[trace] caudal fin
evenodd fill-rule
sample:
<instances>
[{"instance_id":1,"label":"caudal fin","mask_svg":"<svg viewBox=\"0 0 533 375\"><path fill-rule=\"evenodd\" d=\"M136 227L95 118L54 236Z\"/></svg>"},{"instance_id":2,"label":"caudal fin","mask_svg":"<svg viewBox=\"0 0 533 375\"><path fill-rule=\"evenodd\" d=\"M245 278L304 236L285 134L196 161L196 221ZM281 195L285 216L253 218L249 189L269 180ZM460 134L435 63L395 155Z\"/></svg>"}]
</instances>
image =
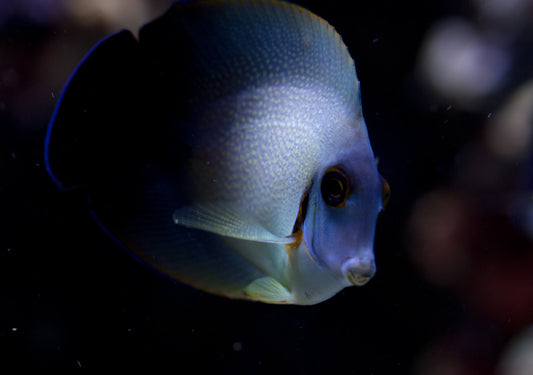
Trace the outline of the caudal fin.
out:
<instances>
[{"instance_id":1,"label":"caudal fin","mask_svg":"<svg viewBox=\"0 0 533 375\"><path fill-rule=\"evenodd\" d=\"M54 182L63 190L69 190L86 184L91 175L107 163L110 153L117 148L128 135L128 127L132 126L131 119L138 117L136 113L140 98L135 93L139 92L139 64L138 42L130 31L124 30L104 39L93 48L75 70L64 89L48 127L45 143L45 161L47 170Z\"/></svg>"}]
</instances>

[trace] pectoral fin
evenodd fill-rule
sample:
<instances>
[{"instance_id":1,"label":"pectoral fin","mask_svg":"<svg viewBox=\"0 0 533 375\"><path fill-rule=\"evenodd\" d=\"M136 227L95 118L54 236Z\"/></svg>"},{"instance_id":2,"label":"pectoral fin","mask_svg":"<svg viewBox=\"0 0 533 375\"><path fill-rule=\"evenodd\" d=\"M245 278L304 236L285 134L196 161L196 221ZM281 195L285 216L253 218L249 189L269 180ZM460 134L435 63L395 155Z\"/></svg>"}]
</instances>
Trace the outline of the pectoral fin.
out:
<instances>
[{"instance_id":1,"label":"pectoral fin","mask_svg":"<svg viewBox=\"0 0 533 375\"><path fill-rule=\"evenodd\" d=\"M208 203L201 203L185 207L175 210L173 216L175 224L186 227L205 231L229 237L259 242L286 244L294 243L295 239L292 236L280 237L272 233L258 222L252 217L246 213L240 212L233 208L231 203L210 202Z\"/></svg>"}]
</instances>

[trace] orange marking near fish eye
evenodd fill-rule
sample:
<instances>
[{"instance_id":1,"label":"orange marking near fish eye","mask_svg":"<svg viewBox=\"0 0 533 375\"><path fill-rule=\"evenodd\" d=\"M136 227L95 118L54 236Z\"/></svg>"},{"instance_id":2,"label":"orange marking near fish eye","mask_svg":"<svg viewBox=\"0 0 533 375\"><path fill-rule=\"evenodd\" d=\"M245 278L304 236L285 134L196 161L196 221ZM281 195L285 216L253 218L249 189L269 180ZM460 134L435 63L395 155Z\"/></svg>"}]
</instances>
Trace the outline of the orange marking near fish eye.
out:
<instances>
[{"instance_id":1,"label":"orange marking near fish eye","mask_svg":"<svg viewBox=\"0 0 533 375\"><path fill-rule=\"evenodd\" d=\"M302 229L305 219L307 212L309 194L310 186L305 190L300 202L298 214L293 227L292 234L294 241L290 243L285 245L286 250L289 251L297 247L301 243L303 236L303 229Z\"/></svg>"},{"instance_id":2,"label":"orange marking near fish eye","mask_svg":"<svg viewBox=\"0 0 533 375\"><path fill-rule=\"evenodd\" d=\"M382 184L382 207L385 208L388 204L390 200L391 193L390 188L390 186L387 181L384 177L380 175L381 180Z\"/></svg>"},{"instance_id":3,"label":"orange marking near fish eye","mask_svg":"<svg viewBox=\"0 0 533 375\"><path fill-rule=\"evenodd\" d=\"M301 229L294 233L293 233L291 237L295 240L294 241L290 243L284 245L287 252L289 252L293 250L299 246L302 240L303 236L303 229L302 231Z\"/></svg>"},{"instance_id":4,"label":"orange marking near fish eye","mask_svg":"<svg viewBox=\"0 0 533 375\"><path fill-rule=\"evenodd\" d=\"M309 193L310 187L308 187L303 194L300 202L298 214L293 227L292 233L293 235L298 232L302 230L303 223L304 223L307 212Z\"/></svg>"}]
</instances>

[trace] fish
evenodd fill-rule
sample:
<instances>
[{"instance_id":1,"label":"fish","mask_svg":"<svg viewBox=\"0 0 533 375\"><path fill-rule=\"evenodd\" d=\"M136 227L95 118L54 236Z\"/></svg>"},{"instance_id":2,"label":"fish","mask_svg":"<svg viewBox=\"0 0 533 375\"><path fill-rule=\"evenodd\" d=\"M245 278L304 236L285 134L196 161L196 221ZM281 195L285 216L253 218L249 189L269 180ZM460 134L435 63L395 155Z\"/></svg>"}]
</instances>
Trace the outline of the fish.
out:
<instances>
[{"instance_id":1,"label":"fish","mask_svg":"<svg viewBox=\"0 0 533 375\"><path fill-rule=\"evenodd\" d=\"M105 232L141 262L174 280L219 296L278 304L313 305L329 299L347 286L366 284L375 275L374 237L377 218L388 200L391 189L379 173L362 112L359 83L354 62L340 36L329 23L299 5L279 0L191 0L174 3L167 12L142 27L137 38L130 30L122 30L100 41L83 59L66 84L49 124L44 145L46 169L59 189L87 191L89 210Z\"/></svg>"}]
</instances>

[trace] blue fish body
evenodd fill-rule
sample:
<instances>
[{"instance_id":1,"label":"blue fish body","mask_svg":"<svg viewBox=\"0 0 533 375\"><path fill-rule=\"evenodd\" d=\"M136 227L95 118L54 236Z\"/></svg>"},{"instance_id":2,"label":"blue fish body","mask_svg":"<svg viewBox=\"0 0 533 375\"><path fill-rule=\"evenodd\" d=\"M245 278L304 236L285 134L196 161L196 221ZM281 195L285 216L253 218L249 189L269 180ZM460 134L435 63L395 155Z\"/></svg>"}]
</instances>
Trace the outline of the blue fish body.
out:
<instances>
[{"instance_id":1,"label":"blue fish body","mask_svg":"<svg viewBox=\"0 0 533 375\"><path fill-rule=\"evenodd\" d=\"M373 243L375 222L389 191L378 172L361 110L359 87L353 62L339 35L324 20L293 4L278 1L254 0L196 1L178 2L164 15L140 29L139 41L128 31L122 31L100 42L79 66L64 91L48 129L45 147L46 166L52 178L64 190L83 186L89 193L92 213L106 231L138 258L170 277L219 295L276 303L313 304L329 298L348 285L364 285L375 273Z\"/></svg>"}]
</instances>

